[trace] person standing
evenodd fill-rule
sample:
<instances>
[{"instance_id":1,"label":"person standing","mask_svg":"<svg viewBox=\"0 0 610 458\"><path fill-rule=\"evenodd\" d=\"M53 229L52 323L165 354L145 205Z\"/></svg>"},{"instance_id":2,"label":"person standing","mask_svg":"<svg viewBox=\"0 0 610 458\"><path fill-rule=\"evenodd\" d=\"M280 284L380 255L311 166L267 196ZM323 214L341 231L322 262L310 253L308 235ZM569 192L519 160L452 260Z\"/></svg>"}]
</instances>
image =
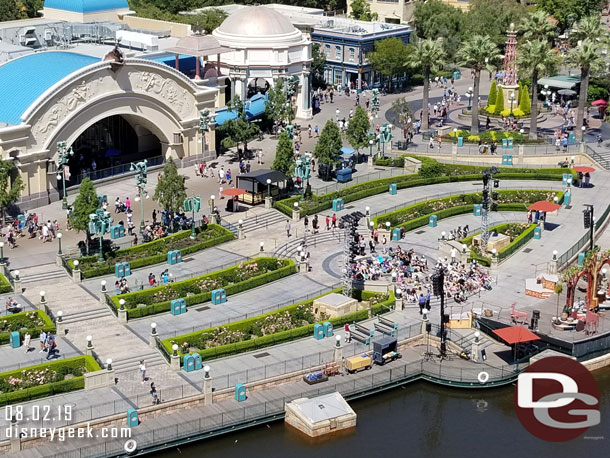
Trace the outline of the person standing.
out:
<instances>
[{"instance_id":1,"label":"person standing","mask_svg":"<svg viewBox=\"0 0 610 458\"><path fill-rule=\"evenodd\" d=\"M336 227L337 217L335 213L333 213L332 218L332 226L334 230Z\"/></svg>"},{"instance_id":2,"label":"person standing","mask_svg":"<svg viewBox=\"0 0 610 458\"><path fill-rule=\"evenodd\" d=\"M160 404L160 399L159 401L158 395L154 382L151 382L150 389L151 387L150 392L152 399L152 403L153 405L157 405Z\"/></svg>"},{"instance_id":3,"label":"person standing","mask_svg":"<svg viewBox=\"0 0 610 458\"><path fill-rule=\"evenodd\" d=\"M304 218L304 226L305 232L308 232L308 228L309 222L307 215Z\"/></svg>"},{"instance_id":4,"label":"person standing","mask_svg":"<svg viewBox=\"0 0 610 458\"><path fill-rule=\"evenodd\" d=\"M126 211L129 212L131 210L130 205L131 205L131 201L130 201L129 197L127 197L125 203Z\"/></svg>"},{"instance_id":5,"label":"person standing","mask_svg":"<svg viewBox=\"0 0 610 458\"><path fill-rule=\"evenodd\" d=\"M139 369L140 374L142 379L140 384L144 384L147 379L146 376L146 368L144 360L140 360Z\"/></svg>"},{"instance_id":6,"label":"person standing","mask_svg":"<svg viewBox=\"0 0 610 458\"><path fill-rule=\"evenodd\" d=\"M56 343L55 338L52 334L49 334L47 348L48 348L47 355L46 359L49 360L54 354L58 352Z\"/></svg>"},{"instance_id":7,"label":"person standing","mask_svg":"<svg viewBox=\"0 0 610 458\"><path fill-rule=\"evenodd\" d=\"M426 305L426 299L423 294L424 293L420 293L420 296L418 301L419 307L419 313L421 316Z\"/></svg>"},{"instance_id":8,"label":"person standing","mask_svg":"<svg viewBox=\"0 0 610 458\"><path fill-rule=\"evenodd\" d=\"M451 263L455 265L456 264L457 250L455 247L452 247L451 252Z\"/></svg>"},{"instance_id":9,"label":"person standing","mask_svg":"<svg viewBox=\"0 0 610 458\"><path fill-rule=\"evenodd\" d=\"M43 223L42 228L42 239L43 243L47 242L47 240L49 237L49 229L47 225Z\"/></svg>"},{"instance_id":10,"label":"person standing","mask_svg":"<svg viewBox=\"0 0 610 458\"><path fill-rule=\"evenodd\" d=\"M153 209L152 215L152 219L153 225L156 224L157 214L156 209Z\"/></svg>"},{"instance_id":11,"label":"person standing","mask_svg":"<svg viewBox=\"0 0 610 458\"><path fill-rule=\"evenodd\" d=\"M290 235L291 227L290 221L288 218L285 227L285 228L287 235L288 239L289 238L291 234Z\"/></svg>"},{"instance_id":12,"label":"person standing","mask_svg":"<svg viewBox=\"0 0 610 458\"><path fill-rule=\"evenodd\" d=\"M345 333L345 343L350 343L351 341L351 336L350 327L348 323L345 323L344 327Z\"/></svg>"},{"instance_id":13,"label":"person standing","mask_svg":"<svg viewBox=\"0 0 610 458\"><path fill-rule=\"evenodd\" d=\"M326 229L327 231L330 230L330 217L328 215L325 217Z\"/></svg>"},{"instance_id":14,"label":"person standing","mask_svg":"<svg viewBox=\"0 0 610 458\"><path fill-rule=\"evenodd\" d=\"M31 336L28 331L25 335L24 337L24 341L25 353L28 353L30 349L30 346Z\"/></svg>"}]
</instances>

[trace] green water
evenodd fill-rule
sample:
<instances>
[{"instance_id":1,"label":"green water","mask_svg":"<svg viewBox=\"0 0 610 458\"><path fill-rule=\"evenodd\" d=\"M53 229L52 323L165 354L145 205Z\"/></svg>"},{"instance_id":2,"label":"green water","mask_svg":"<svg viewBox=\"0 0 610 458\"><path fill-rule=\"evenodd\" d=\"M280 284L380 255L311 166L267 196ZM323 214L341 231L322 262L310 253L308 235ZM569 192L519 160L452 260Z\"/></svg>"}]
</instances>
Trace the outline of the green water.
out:
<instances>
[{"instance_id":1,"label":"green water","mask_svg":"<svg viewBox=\"0 0 610 458\"><path fill-rule=\"evenodd\" d=\"M601 392L601 423L587 432L584 436L567 443L550 443L537 439L525 431L515 416L513 402L514 386L487 390L466 390L450 389L420 382L350 403L358 415L358 425L353 431L322 440L312 441L279 422L196 443L156 454L161 457L177 457L192 458L206 456L217 458L232 457L264 458L275 457L305 458L322 457L385 457L476 458L480 457L499 458L555 458L608 457L610 448L610 368L595 373Z\"/></svg>"}]
</instances>

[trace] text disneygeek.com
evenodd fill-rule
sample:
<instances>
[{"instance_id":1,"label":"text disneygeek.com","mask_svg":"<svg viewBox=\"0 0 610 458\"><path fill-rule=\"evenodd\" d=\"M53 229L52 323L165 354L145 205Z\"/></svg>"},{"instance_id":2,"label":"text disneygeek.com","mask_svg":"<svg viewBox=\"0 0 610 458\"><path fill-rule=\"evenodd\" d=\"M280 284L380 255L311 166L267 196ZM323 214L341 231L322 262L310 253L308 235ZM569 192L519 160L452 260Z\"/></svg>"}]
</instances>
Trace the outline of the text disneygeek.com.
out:
<instances>
[{"instance_id":1,"label":"text disneygeek.com","mask_svg":"<svg viewBox=\"0 0 610 458\"><path fill-rule=\"evenodd\" d=\"M131 429L127 427L112 427L92 428L88 422L87 426L79 427L43 427L39 428L19 427L9 427L5 428L5 434L7 438L47 438L51 441L55 441L62 442L69 439L106 438L131 438Z\"/></svg>"}]
</instances>

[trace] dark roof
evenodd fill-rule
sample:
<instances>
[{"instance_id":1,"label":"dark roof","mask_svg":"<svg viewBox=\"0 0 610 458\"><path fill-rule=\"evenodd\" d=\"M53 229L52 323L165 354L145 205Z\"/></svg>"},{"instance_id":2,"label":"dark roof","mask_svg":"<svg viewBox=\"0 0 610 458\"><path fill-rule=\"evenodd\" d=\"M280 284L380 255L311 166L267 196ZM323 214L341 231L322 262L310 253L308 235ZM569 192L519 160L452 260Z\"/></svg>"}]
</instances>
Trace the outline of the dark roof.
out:
<instances>
[{"instance_id":1,"label":"dark roof","mask_svg":"<svg viewBox=\"0 0 610 458\"><path fill-rule=\"evenodd\" d=\"M240 179L249 178L253 180L257 181L262 184L267 184L267 179L271 179L271 183L275 183L288 180L288 177L283 173L279 171L267 169L260 169L247 174L238 175L237 177Z\"/></svg>"}]
</instances>

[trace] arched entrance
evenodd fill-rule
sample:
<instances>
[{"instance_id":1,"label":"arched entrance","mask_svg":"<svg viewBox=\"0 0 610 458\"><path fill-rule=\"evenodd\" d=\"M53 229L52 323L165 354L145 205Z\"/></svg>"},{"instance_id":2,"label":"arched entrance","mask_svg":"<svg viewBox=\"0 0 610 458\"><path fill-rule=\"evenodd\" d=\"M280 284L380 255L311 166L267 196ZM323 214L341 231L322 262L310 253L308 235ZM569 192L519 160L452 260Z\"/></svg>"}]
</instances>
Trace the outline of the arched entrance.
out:
<instances>
[{"instance_id":1,"label":"arched entrance","mask_svg":"<svg viewBox=\"0 0 610 458\"><path fill-rule=\"evenodd\" d=\"M225 104L229 102L233 96L232 89L232 83L230 78L226 78L224 79L225 89Z\"/></svg>"},{"instance_id":2,"label":"arched entrance","mask_svg":"<svg viewBox=\"0 0 610 458\"><path fill-rule=\"evenodd\" d=\"M270 89L270 85L266 79L258 77L253 79L248 83L247 90L247 100L258 93L264 94Z\"/></svg>"},{"instance_id":3,"label":"arched entrance","mask_svg":"<svg viewBox=\"0 0 610 458\"><path fill-rule=\"evenodd\" d=\"M86 176L94 180L122 173L125 165L146 159L154 163L161 162L162 146L158 137L145 127L137 123L137 119L131 119L127 116L115 115L103 119L89 126L72 144L74 154L69 160L68 164L70 175L67 186L78 185Z\"/></svg>"}]
</instances>

